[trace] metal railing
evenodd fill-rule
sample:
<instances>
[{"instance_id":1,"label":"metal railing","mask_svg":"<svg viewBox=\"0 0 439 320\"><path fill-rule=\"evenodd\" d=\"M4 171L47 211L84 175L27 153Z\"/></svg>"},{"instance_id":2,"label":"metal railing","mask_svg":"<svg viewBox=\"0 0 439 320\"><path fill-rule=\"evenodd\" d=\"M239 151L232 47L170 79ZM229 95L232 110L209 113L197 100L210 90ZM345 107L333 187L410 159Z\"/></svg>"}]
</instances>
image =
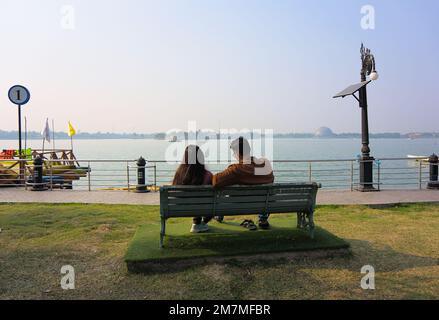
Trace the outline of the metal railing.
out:
<instances>
[{"instance_id":1,"label":"metal railing","mask_svg":"<svg viewBox=\"0 0 439 320\"><path fill-rule=\"evenodd\" d=\"M43 180L41 184L45 186L50 190L56 189L93 190L124 190L131 191L143 186L156 191L158 186L171 183L179 162L170 162L163 160L149 160L145 166L139 167L136 160L78 160L79 166L60 166L58 160L45 160L43 166ZM359 175L360 159L330 159L328 160L273 160L273 168L276 182L282 183L315 181L321 183L324 189L334 189L355 190L360 186ZM379 190L384 189L424 189L430 181L429 170L430 165L423 156L418 158L383 158L372 161L374 169L374 187ZM0 187L19 187L32 188L36 186L34 173L36 166L29 160L0 160ZM228 161L212 161L206 163L208 169L214 173L224 170L231 163ZM145 170L145 184L138 185L138 170Z\"/></svg>"}]
</instances>

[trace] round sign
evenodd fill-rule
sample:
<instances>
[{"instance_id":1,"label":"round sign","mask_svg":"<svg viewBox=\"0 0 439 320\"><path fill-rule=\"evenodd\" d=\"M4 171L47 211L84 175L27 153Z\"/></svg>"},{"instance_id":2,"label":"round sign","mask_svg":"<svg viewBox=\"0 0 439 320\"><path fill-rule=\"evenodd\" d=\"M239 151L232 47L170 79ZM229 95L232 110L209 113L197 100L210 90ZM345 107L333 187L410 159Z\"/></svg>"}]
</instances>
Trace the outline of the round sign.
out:
<instances>
[{"instance_id":1,"label":"round sign","mask_svg":"<svg viewBox=\"0 0 439 320\"><path fill-rule=\"evenodd\" d=\"M23 86L19 85L15 85L9 89L8 96L11 102L17 105L23 105L27 103L29 101L30 97L30 93L28 89Z\"/></svg>"}]
</instances>

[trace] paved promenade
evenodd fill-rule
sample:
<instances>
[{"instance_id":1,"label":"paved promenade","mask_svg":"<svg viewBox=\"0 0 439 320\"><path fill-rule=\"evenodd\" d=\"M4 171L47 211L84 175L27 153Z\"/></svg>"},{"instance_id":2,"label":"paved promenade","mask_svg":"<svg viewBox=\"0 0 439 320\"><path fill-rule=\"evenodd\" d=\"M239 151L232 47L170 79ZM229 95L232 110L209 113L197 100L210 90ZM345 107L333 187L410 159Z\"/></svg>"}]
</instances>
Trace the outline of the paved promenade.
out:
<instances>
[{"instance_id":1,"label":"paved promenade","mask_svg":"<svg viewBox=\"0 0 439 320\"><path fill-rule=\"evenodd\" d=\"M119 204L128 204L159 205L159 192L153 192L145 194L123 191L91 191L59 190L39 192L25 191L27 190L16 188L0 188L0 203L27 202L54 203L96 203ZM355 192L340 190L341 191L329 190L319 190L317 198L317 204L338 204L342 205L351 204L378 205L403 203L434 202L439 203L439 190L390 190L368 193Z\"/></svg>"}]
</instances>

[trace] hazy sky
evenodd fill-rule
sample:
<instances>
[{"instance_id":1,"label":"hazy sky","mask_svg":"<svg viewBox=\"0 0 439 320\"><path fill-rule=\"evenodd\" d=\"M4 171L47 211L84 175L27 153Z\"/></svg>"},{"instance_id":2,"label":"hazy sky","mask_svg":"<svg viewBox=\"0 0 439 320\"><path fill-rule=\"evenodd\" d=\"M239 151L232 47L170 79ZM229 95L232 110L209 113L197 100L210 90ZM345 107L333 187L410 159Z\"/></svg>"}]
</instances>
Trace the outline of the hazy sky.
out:
<instances>
[{"instance_id":1,"label":"hazy sky","mask_svg":"<svg viewBox=\"0 0 439 320\"><path fill-rule=\"evenodd\" d=\"M328 0L285 1L281 0L158 0L154 1L66 0L59 1L39 0L0 0L1 67L0 72L0 129L13 130L17 128L17 110L8 100L7 91L13 84L23 84L30 89L32 97L23 110L31 130L41 130L46 117L55 119L56 129L65 131L69 119L80 131L153 132L175 128L186 129L188 120L196 120L199 128L271 128L278 132L310 132L323 125L330 127L336 132L360 132L360 111L354 98L335 100L330 97L348 85L359 81L360 63L359 49L362 40L375 54L380 79L369 86L370 130L374 132L393 131L438 131L439 99L437 94L439 69L439 0L388 0L384 1ZM361 25L361 6L374 5L376 18L375 30L362 30ZM74 16L74 30L62 26L72 26Z\"/></svg>"}]
</instances>

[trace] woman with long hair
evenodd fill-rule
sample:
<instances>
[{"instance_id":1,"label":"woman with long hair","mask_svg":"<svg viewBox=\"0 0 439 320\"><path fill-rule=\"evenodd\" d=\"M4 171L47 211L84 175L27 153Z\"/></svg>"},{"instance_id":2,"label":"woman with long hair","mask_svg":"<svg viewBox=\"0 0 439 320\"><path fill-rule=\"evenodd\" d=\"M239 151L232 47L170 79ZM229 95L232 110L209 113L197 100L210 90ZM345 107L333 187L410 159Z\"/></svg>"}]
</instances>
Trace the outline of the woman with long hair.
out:
<instances>
[{"instance_id":1,"label":"woman with long hair","mask_svg":"<svg viewBox=\"0 0 439 320\"><path fill-rule=\"evenodd\" d=\"M182 162L177 169L173 181L172 185L212 185L212 173L206 169L205 164L203 151L197 145L188 145L185 150ZM190 232L195 233L207 232L209 230L208 223L213 217L195 217L193 220L193 224Z\"/></svg>"}]
</instances>

